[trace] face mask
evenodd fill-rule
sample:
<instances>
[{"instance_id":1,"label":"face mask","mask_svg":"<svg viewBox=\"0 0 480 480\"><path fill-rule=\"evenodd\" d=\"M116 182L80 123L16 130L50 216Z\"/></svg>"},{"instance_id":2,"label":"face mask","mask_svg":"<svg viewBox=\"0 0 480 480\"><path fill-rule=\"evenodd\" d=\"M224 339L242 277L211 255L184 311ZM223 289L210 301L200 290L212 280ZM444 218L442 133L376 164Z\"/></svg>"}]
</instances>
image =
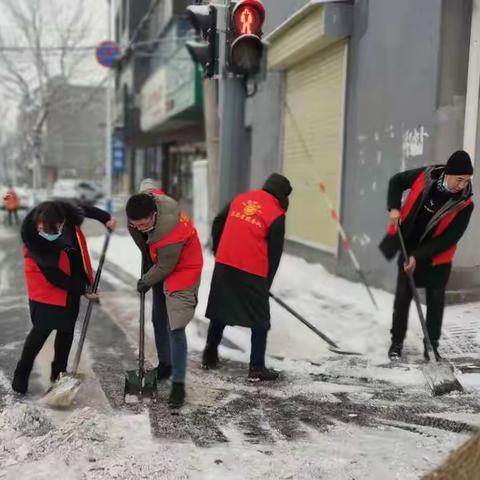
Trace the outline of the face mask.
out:
<instances>
[{"instance_id":1,"label":"face mask","mask_svg":"<svg viewBox=\"0 0 480 480\"><path fill-rule=\"evenodd\" d=\"M40 235L40 236L48 241L52 242L56 240L61 236L62 232L60 232L53 234L46 233L42 231L37 233Z\"/></svg>"},{"instance_id":2,"label":"face mask","mask_svg":"<svg viewBox=\"0 0 480 480\"><path fill-rule=\"evenodd\" d=\"M443 182L443 184L442 185L445 191L452 193L450 189L448 188L448 184L446 176L445 175Z\"/></svg>"}]
</instances>

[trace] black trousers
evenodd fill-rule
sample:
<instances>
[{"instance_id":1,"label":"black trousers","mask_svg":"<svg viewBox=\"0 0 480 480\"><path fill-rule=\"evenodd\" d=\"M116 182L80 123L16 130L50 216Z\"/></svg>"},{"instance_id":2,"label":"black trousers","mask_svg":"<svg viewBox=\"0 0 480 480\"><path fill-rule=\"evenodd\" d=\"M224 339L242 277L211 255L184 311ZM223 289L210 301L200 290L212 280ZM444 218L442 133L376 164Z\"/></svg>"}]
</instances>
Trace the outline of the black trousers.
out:
<instances>
[{"instance_id":1,"label":"black trousers","mask_svg":"<svg viewBox=\"0 0 480 480\"><path fill-rule=\"evenodd\" d=\"M264 329L251 329L251 345L250 364L250 368L265 368L265 356L267 340L268 330ZM217 348L221 342L224 330L226 325L219 322L213 321L211 319L208 331L207 340L207 347Z\"/></svg>"},{"instance_id":2,"label":"black trousers","mask_svg":"<svg viewBox=\"0 0 480 480\"><path fill-rule=\"evenodd\" d=\"M392 342L403 343L407 331L409 310L413 295L407 276L402 267L400 266L398 276L394 304L391 334L392 338ZM446 285L432 287L426 286L426 295L427 307L426 324L428 333L433 347L437 349L441 333L444 309Z\"/></svg>"},{"instance_id":3,"label":"black trousers","mask_svg":"<svg viewBox=\"0 0 480 480\"><path fill-rule=\"evenodd\" d=\"M8 214L7 223L10 227L11 226L13 225L13 217L15 220L15 224L18 225L19 223L19 218L17 209L13 210L8 210Z\"/></svg>"},{"instance_id":4,"label":"black trousers","mask_svg":"<svg viewBox=\"0 0 480 480\"><path fill-rule=\"evenodd\" d=\"M53 330L51 329L42 329L34 326L27 336L15 374L23 377L28 378L32 370L35 359ZM68 359L72 344L74 335L74 330L67 332L57 331L54 346L54 359L52 365L52 377L56 378L60 372L65 372L67 368Z\"/></svg>"}]
</instances>

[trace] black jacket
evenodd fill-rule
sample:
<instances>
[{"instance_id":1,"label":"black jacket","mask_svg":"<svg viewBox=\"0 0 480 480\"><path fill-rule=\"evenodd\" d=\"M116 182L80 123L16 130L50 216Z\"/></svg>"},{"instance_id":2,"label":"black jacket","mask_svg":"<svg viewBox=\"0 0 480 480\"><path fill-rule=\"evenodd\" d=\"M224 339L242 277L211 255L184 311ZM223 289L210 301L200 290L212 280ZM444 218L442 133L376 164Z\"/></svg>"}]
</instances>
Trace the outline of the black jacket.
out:
<instances>
[{"instance_id":1,"label":"black jacket","mask_svg":"<svg viewBox=\"0 0 480 480\"><path fill-rule=\"evenodd\" d=\"M68 291L66 307L62 307L30 301L30 309L33 324L46 329L59 329L68 331L74 328L75 321L78 314L79 299L87 290L88 282L84 269L79 246L75 233L75 227L81 226L85 218L92 218L105 224L111 219L110 214L96 207L64 201L58 201L65 213L66 218L62 235L59 239L53 242L48 241L39 235L34 221L35 209L28 213L21 226L21 238L28 251L29 255L33 257L45 278L53 285ZM62 251L67 253L71 267L71 275L65 274L59 267L59 258Z\"/></svg>"},{"instance_id":2,"label":"black jacket","mask_svg":"<svg viewBox=\"0 0 480 480\"><path fill-rule=\"evenodd\" d=\"M262 277L248 273L227 265L216 263L211 286L207 309L206 316L215 321L229 325L237 325L251 328L266 329L270 328L269 290L278 268L283 251L285 232L285 215L282 215L272 223L269 230L267 240L269 269L267 278ZM266 182L263 189L279 200L281 206L286 210L288 206L288 196L291 192L291 186L287 179L280 175L274 174ZM230 203L217 216L213 222L212 229L212 247L215 254L218 247L228 215Z\"/></svg>"},{"instance_id":3,"label":"black jacket","mask_svg":"<svg viewBox=\"0 0 480 480\"><path fill-rule=\"evenodd\" d=\"M388 193L387 206L388 210L401 208L403 191L411 189L415 181L422 172L426 172L425 188L423 194L419 196L410 213L403 223L401 227L407 246L408 254L415 257L417 264L416 279L418 287L435 283L441 285L447 284L452 264L445 264L433 266L432 261L435 256L447 250L458 243L465 232L474 208L472 204L464 208L454 219L443 233L435 237L433 235L435 228L444 216L459 206L473 195L470 185L458 194L451 194L442 200L440 209L426 222L422 224L422 210L433 194L438 196L437 186L444 174L444 166L434 166L414 169L396 174L390 179ZM379 245L380 250L388 260L393 259L400 250L400 244L397 236L391 236L387 234Z\"/></svg>"}]
</instances>

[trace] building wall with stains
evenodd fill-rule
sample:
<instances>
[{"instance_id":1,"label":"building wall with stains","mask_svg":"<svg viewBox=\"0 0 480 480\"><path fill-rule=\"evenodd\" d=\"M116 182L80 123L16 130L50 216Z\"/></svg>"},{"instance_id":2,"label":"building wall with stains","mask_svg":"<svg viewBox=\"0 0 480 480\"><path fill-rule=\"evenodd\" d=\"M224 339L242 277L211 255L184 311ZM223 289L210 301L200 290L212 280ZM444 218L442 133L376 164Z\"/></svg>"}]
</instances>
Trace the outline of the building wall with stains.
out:
<instances>
[{"instance_id":1,"label":"building wall with stains","mask_svg":"<svg viewBox=\"0 0 480 480\"><path fill-rule=\"evenodd\" d=\"M269 71L265 80L259 84L257 94L247 100L246 113L246 125L251 136L251 161L249 166L250 170L248 175L251 188L258 188L262 186L265 180L270 174L281 170L281 152L282 124L281 120L283 108L282 99L283 76L281 72ZM308 0L262 0L267 12L264 30L265 37L278 27L308 2Z\"/></svg>"},{"instance_id":2,"label":"building wall with stains","mask_svg":"<svg viewBox=\"0 0 480 480\"><path fill-rule=\"evenodd\" d=\"M389 264L382 257L377 247L385 231L388 221L386 206L388 180L394 173L428 164L445 163L452 152L462 148L471 10L471 0L358 0L354 6L354 29L349 48L348 84L341 216L361 265L371 283L391 290L395 282L394 262ZM464 289L469 280L464 276L466 266L480 263L480 255L473 247L476 235L480 227L476 218L465 239L461 244L452 283ZM337 271L342 274L354 278L354 273L349 259L341 247Z\"/></svg>"}]
</instances>

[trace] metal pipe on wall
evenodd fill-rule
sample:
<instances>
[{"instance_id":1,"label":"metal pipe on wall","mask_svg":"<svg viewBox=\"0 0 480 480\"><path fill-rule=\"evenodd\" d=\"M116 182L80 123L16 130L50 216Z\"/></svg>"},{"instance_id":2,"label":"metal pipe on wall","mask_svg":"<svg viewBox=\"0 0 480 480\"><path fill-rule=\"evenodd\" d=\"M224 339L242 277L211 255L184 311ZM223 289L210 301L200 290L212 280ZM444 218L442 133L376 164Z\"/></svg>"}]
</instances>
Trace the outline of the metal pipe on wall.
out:
<instances>
[{"instance_id":1,"label":"metal pipe on wall","mask_svg":"<svg viewBox=\"0 0 480 480\"><path fill-rule=\"evenodd\" d=\"M463 149L469 153L473 162L476 152L476 143L478 123L478 114L480 87L480 0L472 0L472 13L470 42L468 72L464 129Z\"/></svg>"}]
</instances>

